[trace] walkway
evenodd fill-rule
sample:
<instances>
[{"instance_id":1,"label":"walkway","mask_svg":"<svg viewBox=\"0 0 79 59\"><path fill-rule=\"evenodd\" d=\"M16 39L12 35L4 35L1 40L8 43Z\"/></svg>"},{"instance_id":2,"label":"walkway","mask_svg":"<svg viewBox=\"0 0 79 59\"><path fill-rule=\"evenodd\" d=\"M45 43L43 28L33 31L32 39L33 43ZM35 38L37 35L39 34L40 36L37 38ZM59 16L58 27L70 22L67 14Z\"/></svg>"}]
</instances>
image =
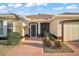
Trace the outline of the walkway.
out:
<instances>
[{"instance_id":1,"label":"walkway","mask_svg":"<svg viewBox=\"0 0 79 59\"><path fill-rule=\"evenodd\" d=\"M7 54L12 56L13 55L20 55L20 56L24 55L22 56L27 55L35 55L42 54L43 53L42 40L41 38L36 39L38 38L29 38L27 41L26 39L24 43L19 45L20 46L17 46L11 50L11 51Z\"/></svg>"}]
</instances>

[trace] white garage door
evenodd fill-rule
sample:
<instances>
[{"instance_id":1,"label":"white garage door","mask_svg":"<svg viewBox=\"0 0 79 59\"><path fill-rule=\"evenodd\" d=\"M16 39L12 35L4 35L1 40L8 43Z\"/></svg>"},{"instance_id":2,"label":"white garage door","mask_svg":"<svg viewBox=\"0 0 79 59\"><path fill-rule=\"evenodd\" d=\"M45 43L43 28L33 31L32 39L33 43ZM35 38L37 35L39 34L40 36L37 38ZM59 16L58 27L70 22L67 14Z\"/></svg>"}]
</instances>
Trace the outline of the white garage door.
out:
<instances>
[{"instance_id":1,"label":"white garage door","mask_svg":"<svg viewBox=\"0 0 79 59\"><path fill-rule=\"evenodd\" d=\"M74 22L70 23L64 23L64 41L78 41L79 39L79 22Z\"/></svg>"}]
</instances>

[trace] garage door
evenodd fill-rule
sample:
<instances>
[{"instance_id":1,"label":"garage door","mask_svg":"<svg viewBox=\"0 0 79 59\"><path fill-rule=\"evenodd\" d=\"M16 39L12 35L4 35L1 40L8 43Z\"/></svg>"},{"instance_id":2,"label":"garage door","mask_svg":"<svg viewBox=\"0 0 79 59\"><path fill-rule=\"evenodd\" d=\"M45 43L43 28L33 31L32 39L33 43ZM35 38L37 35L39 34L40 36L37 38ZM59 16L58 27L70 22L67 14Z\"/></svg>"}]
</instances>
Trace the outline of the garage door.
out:
<instances>
[{"instance_id":1,"label":"garage door","mask_svg":"<svg viewBox=\"0 0 79 59\"><path fill-rule=\"evenodd\" d=\"M64 41L79 41L79 22L70 22L68 23L64 23Z\"/></svg>"}]
</instances>

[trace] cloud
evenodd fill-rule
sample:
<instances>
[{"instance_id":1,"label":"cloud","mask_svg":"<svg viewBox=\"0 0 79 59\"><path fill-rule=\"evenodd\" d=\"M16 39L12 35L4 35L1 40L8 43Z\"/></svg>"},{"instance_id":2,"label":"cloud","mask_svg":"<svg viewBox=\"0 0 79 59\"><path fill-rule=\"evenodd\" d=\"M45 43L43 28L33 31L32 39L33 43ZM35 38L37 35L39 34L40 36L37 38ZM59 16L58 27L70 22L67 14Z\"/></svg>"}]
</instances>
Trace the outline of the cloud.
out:
<instances>
[{"instance_id":1,"label":"cloud","mask_svg":"<svg viewBox=\"0 0 79 59\"><path fill-rule=\"evenodd\" d=\"M27 2L26 7L38 6L46 6L48 4L46 3L28 3Z\"/></svg>"},{"instance_id":2,"label":"cloud","mask_svg":"<svg viewBox=\"0 0 79 59\"><path fill-rule=\"evenodd\" d=\"M15 3L15 7L21 7L23 5L20 3L16 4Z\"/></svg>"},{"instance_id":3,"label":"cloud","mask_svg":"<svg viewBox=\"0 0 79 59\"><path fill-rule=\"evenodd\" d=\"M22 6L22 4L21 3L17 3L15 4L8 4L8 7L17 8Z\"/></svg>"},{"instance_id":4,"label":"cloud","mask_svg":"<svg viewBox=\"0 0 79 59\"><path fill-rule=\"evenodd\" d=\"M66 7L66 9L71 10L77 9L78 8L77 5L70 5Z\"/></svg>"},{"instance_id":5,"label":"cloud","mask_svg":"<svg viewBox=\"0 0 79 59\"><path fill-rule=\"evenodd\" d=\"M2 5L1 4L0 9L3 9L8 8L4 5Z\"/></svg>"},{"instance_id":6,"label":"cloud","mask_svg":"<svg viewBox=\"0 0 79 59\"><path fill-rule=\"evenodd\" d=\"M61 10L65 7L54 7L56 8L52 8L55 10Z\"/></svg>"},{"instance_id":7,"label":"cloud","mask_svg":"<svg viewBox=\"0 0 79 59\"><path fill-rule=\"evenodd\" d=\"M7 13L9 13L8 10L2 10L1 8L0 13L0 14Z\"/></svg>"},{"instance_id":8,"label":"cloud","mask_svg":"<svg viewBox=\"0 0 79 59\"><path fill-rule=\"evenodd\" d=\"M7 6L3 5L1 5L0 8L0 14L5 13L9 13Z\"/></svg>"}]
</instances>

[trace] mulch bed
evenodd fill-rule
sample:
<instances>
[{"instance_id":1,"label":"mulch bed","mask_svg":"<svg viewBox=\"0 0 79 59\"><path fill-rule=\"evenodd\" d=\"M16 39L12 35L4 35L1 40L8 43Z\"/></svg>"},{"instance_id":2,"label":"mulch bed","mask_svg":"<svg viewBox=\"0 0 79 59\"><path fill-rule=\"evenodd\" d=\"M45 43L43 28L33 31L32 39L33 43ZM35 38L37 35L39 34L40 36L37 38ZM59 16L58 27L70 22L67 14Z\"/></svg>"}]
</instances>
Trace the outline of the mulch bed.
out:
<instances>
[{"instance_id":1,"label":"mulch bed","mask_svg":"<svg viewBox=\"0 0 79 59\"><path fill-rule=\"evenodd\" d=\"M48 47L44 45L43 48L44 53L74 53L74 51L67 46L65 44L63 48L60 48Z\"/></svg>"}]
</instances>

